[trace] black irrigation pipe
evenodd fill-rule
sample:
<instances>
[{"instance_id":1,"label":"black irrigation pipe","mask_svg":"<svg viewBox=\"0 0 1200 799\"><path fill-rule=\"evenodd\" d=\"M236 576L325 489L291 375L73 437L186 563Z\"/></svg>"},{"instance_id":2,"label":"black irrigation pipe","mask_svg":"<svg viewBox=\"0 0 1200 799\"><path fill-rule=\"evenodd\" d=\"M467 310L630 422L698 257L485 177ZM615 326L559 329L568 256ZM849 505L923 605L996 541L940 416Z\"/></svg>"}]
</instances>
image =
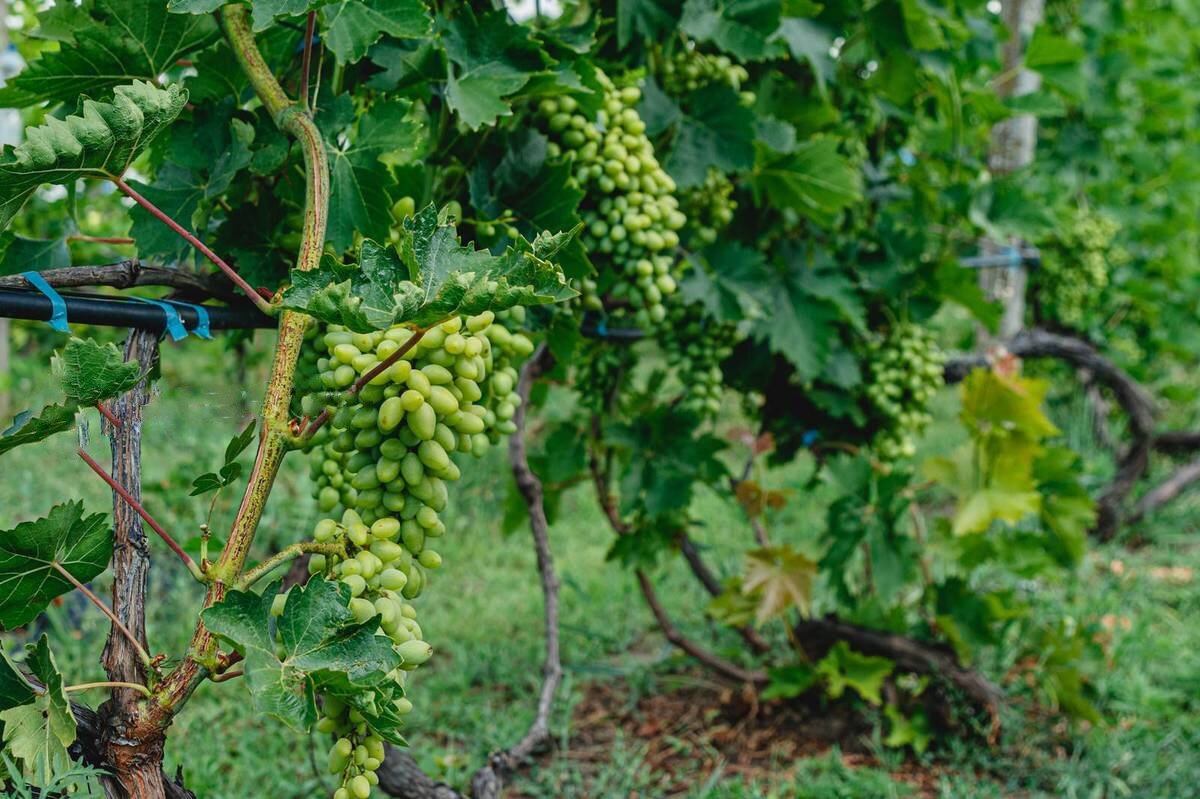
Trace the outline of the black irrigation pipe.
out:
<instances>
[{"instance_id":1,"label":"black irrigation pipe","mask_svg":"<svg viewBox=\"0 0 1200 799\"><path fill-rule=\"evenodd\" d=\"M162 332L166 327L166 317L163 308L131 299L75 292L59 292L66 306L68 322L111 327L138 328ZM48 321L52 315L51 301L39 291L13 288L0 288L0 318ZM211 330L275 328L277 320L263 314L251 306L205 306ZM198 312L182 303L174 305L187 331L194 331L198 322Z\"/></svg>"}]
</instances>

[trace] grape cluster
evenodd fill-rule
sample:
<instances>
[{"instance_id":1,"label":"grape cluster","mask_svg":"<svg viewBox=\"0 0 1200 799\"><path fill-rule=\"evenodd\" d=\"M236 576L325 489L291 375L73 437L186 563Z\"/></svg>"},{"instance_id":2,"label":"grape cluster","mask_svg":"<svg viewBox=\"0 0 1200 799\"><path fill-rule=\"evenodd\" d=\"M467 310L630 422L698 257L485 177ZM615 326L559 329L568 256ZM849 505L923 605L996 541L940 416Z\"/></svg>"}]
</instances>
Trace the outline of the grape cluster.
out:
<instances>
[{"instance_id":1,"label":"grape cluster","mask_svg":"<svg viewBox=\"0 0 1200 799\"><path fill-rule=\"evenodd\" d=\"M663 62L660 71L660 77L664 88L667 93L677 96L713 84L724 84L739 92L742 85L749 80L749 74L743 66L736 64L726 55L713 55L701 52L690 44L685 47L677 50Z\"/></svg>"},{"instance_id":2,"label":"grape cluster","mask_svg":"<svg viewBox=\"0 0 1200 799\"><path fill-rule=\"evenodd\" d=\"M1121 252L1113 250L1112 243L1120 229L1118 223L1107 217L1088 211L1079 211L1068 224L1059 230L1055 238L1041 248L1041 267L1033 272L1033 285L1040 309L1063 324L1076 327L1083 323L1087 306L1108 284L1111 264L1124 256Z\"/></svg>"},{"instance_id":3,"label":"grape cluster","mask_svg":"<svg viewBox=\"0 0 1200 799\"><path fill-rule=\"evenodd\" d=\"M657 339L664 351L668 366L685 387L680 406L703 418L711 418L719 412L724 381L720 363L731 355L737 339L736 325L716 321L705 315L700 304L672 303L666 322L658 332Z\"/></svg>"},{"instance_id":4,"label":"grape cluster","mask_svg":"<svg viewBox=\"0 0 1200 799\"><path fill-rule=\"evenodd\" d=\"M423 592L429 571L441 566L441 556L430 545L447 530L439 515L448 502L447 484L461 475L451 455L460 452L481 455L497 437L515 430L511 419L521 400L516 391L517 363L533 351L533 343L522 333L511 331L489 311L472 317L455 317L427 331L405 354L365 383L351 401L338 407L310 441L309 459L318 507L324 517L315 526L313 540L330 546L330 553L311 555L309 573L340 581L350 589L350 610L361 623L378 616L381 634L390 637L403 662L391 676L402 693L406 673L431 657L411 601ZM409 343L415 332L402 326L363 335L332 325L310 331L301 364L313 366L320 389L299 400L304 415L318 415L327 401L338 397ZM382 743L357 711L327 696L319 728L339 736L330 755L330 769L343 777L335 799L364 799L374 784ZM402 696L392 701L395 714L410 712L412 704ZM524 311L507 312L509 322L520 323Z\"/></svg>"},{"instance_id":5,"label":"grape cluster","mask_svg":"<svg viewBox=\"0 0 1200 799\"><path fill-rule=\"evenodd\" d=\"M619 305L626 303L634 307L637 323L645 328L666 318L662 300L676 291L674 250L679 243L678 232L687 221L674 195L675 181L660 167L635 106L641 94L636 86L617 87L602 72L597 77L604 89L603 105L591 120L573 97L546 98L538 104L538 116L550 139L549 155L568 159L574 166L574 178L587 193L580 210L585 226L580 239L602 274L608 266L614 279L610 295ZM585 307L601 311L600 282L590 279L582 282Z\"/></svg>"},{"instance_id":6,"label":"grape cluster","mask_svg":"<svg viewBox=\"0 0 1200 799\"><path fill-rule=\"evenodd\" d=\"M945 358L928 330L917 325L904 323L896 326L886 338L870 343L868 357L870 380L866 395L882 420L882 426L875 438L875 449L882 459L891 460L914 455L916 450L916 437L932 420L927 407L935 393L943 384L943 369Z\"/></svg>"},{"instance_id":7,"label":"grape cluster","mask_svg":"<svg viewBox=\"0 0 1200 799\"><path fill-rule=\"evenodd\" d=\"M721 231L731 223L738 204L732 197L734 187L732 181L722 172L714 168L710 168L703 183L682 193L682 207L687 219L687 232L691 235L702 245L708 245L716 242Z\"/></svg>"},{"instance_id":8,"label":"grape cluster","mask_svg":"<svg viewBox=\"0 0 1200 799\"><path fill-rule=\"evenodd\" d=\"M617 346L604 341L591 341L579 352L572 362L574 369L572 383L582 407L594 413L605 412L607 403L615 395L624 375L634 364L631 349L625 346Z\"/></svg>"}]
</instances>

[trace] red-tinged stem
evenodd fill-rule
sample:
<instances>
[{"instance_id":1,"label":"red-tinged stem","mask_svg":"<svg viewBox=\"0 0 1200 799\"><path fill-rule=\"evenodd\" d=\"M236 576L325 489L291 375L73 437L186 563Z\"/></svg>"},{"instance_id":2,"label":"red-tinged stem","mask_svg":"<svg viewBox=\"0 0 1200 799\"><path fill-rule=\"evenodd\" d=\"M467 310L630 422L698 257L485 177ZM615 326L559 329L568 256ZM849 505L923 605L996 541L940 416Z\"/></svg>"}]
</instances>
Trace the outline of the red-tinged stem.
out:
<instances>
[{"instance_id":1,"label":"red-tinged stem","mask_svg":"<svg viewBox=\"0 0 1200 799\"><path fill-rule=\"evenodd\" d=\"M306 31L303 51L299 94L300 102L305 108L309 108L309 97L308 99L312 46L315 28L315 11L309 11L307 18Z\"/></svg>"},{"instance_id":2,"label":"red-tinged stem","mask_svg":"<svg viewBox=\"0 0 1200 799\"><path fill-rule=\"evenodd\" d=\"M362 375L359 379L345 390L345 396L349 398L355 395L374 379L392 366L401 359L416 346L428 329L419 329L392 354ZM303 438L309 438L326 423L332 414L328 406L304 429Z\"/></svg>"},{"instance_id":3,"label":"red-tinged stem","mask_svg":"<svg viewBox=\"0 0 1200 799\"><path fill-rule=\"evenodd\" d=\"M103 601L92 592L60 564L56 561L52 561L50 565L97 607L128 640L138 653L144 664L149 667L152 659L139 642L137 638Z\"/></svg>"},{"instance_id":4,"label":"red-tinged stem","mask_svg":"<svg viewBox=\"0 0 1200 799\"><path fill-rule=\"evenodd\" d=\"M117 188L170 228L220 269L234 284L238 286L257 307L268 315L275 315L276 309L265 299L228 264L194 235L179 224L151 202L118 177L111 178Z\"/></svg>"},{"instance_id":5,"label":"red-tinged stem","mask_svg":"<svg viewBox=\"0 0 1200 799\"><path fill-rule=\"evenodd\" d=\"M106 418L109 423L115 427L120 427L121 425L120 420L101 402L97 402L95 405L96 409Z\"/></svg>"},{"instance_id":6,"label":"red-tinged stem","mask_svg":"<svg viewBox=\"0 0 1200 799\"><path fill-rule=\"evenodd\" d=\"M211 682L218 683L234 679L244 675L244 668L237 668L218 674L210 675L209 679Z\"/></svg>"},{"instance_id":7,"label":"red-tinged stem","mask_svg":"<svg viewBox=\"0 0 1200 799\"><path fill-rule=\"evenodd\" d=\"M123 245L133 245L135 240L128 237L99 237L77 234L66 237L69 242L78 242L104 244Z\"/></svg>"},{"instance_id":8,"label":"red-tinged stem","mask_svg":"<svg viewBox=\"0 0 1200 799\"><path fill-rule=\"evenodd\" d=\"M194 561L134 497L105 471L101 465L84 450L80 448L77 452L80 458L99 476L143 519L182 560L194 577L202 582L206 582L205 576Z\"/></svg>"}]
</instances>

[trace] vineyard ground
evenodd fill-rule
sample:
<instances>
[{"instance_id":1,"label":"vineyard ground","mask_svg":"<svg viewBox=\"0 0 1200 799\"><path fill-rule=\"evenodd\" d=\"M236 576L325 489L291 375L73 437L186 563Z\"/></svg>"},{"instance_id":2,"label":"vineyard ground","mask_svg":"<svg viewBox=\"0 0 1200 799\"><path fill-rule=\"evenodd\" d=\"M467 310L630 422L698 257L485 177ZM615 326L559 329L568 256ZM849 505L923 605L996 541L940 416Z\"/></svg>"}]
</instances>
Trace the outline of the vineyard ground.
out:
<instances>
[{"instance_id":1,"label":"vineyard ground","mask_svg":"<svg viewBox=\"0 0 1200 799\"><path fill-rule=\"evenodd\" d=\"M887 725L873 709L860 716L843 707L813 713L800 708L763 708L693 672L657 633L628 573L603 562L609 536L586 489L567 494L551 532L563 584L563 645L567 674L554 725L556 746L515 784L513 797L679 797L721 799L902 797L1185 797L1200 785L1200 521L1200 503L1184 500L1141 531L1153 544L1136 551L1108 545L1091 552L1076 585L1032 586L1047 618L1101 623L1110 664L1095 673L1107 726L1072 728L1015 707L1006 713L1004 741L994 749L964 739L914 759L880 745ZM541 601L526 531L504 537L498 530L508 476L499 452L468 470L446 517L445 565L424 602L423 625L440 653L414 684L413 749L427 770L451 782L465 780L489 750L514 741L528 724L540 675ZM206 503L183 500L190 477L218 466L226 440L241 425L236 390L221 378L217 347L167 347L162 392L147 410L144 501L179 539L195 538ZM186 781L201 797L297 799L316 795L328 781L301 752L322 745L258 720L236 685L206 685L172 732L167 772L174 772L173 754L187 760ZM96 510L110 502L106 489L73 457L74 441L63 435L43 446L10 453L0 498L4 526L38 515L63 496L79 497ZM193 613L201 594L174 561L159 557L152 571L149 634L155 651L182 652L185 627L169 621ZM71 599L50 613L48 627L64 670L74 683L103 677L93 657L105 629L98 614ZM269 540L313 524L301 458L292 459L264 520ZM733 655L738 651L735 637L714 637L696 606L705 601L688 577L674 567L659 575L661 593L684 629ZM710 525L699 534L719 560L723 542L744 533L731 512L709 497L699 497ZM821 497L795 493L789 516L800 530L817 518ZM53 395L45 372L15 392L32 406ZM232 516L236 492L226 492L213 510L212 529L222 531ZM994 679L1004 681L1007 665L1002 651L982 665ZM93 418L91 452L108 457Z\"/></svg>"}]
</instances>

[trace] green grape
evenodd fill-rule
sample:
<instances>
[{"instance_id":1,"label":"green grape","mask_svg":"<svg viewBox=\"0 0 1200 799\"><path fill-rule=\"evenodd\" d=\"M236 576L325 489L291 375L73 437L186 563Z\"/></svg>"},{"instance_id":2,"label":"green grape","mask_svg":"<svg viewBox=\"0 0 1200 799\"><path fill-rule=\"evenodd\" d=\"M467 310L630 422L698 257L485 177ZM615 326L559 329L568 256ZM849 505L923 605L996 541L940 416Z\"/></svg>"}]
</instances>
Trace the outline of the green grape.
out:
<instances>
[{"instance_id":1,"label":"green grape","mask_svg":"<svg viewBox=\"0 0 1200 799\"><path fill-rule=\"evenodd\" d=\"M869 378L866 395L881 423L874 441L874 447L881 458L888 461L913 456L916 451L916 438L933 419L928 411L929 403L943 384L944 355L938 348L931 333L923 327L911 324L901 324L892 329L886 338L872 342L868 348L868 368Z\"/></svg>"},{"instance_id":2,"label":"green grape","mask_svg":"<svg viewBox=\"0 0 1200 799\"><path fill-rule=\"evenodd\" d=\"M697 50L693 42L688 42L685 46L675 51L670 57L663 60L659 76L665 91L669 94L678 96L714 84L723 84L740 93L742 85L749 80L749 74L744 67L724 55L711 55ZM753 104L753 94L743 98L743 104Z\"/></svg>"},{"instance_id":3,"label":"green grape","mask_svg":"<svg viewBox=\"0 0 1200 799\"><path fill-rule=\"evenodd\" d=\"M300 361L321 367L305 384L311 393L298 401L318 413L329 402L332 413L319 435L309 442L308 462L318 506L324 515L313 529L313 540L340 546L342 552L313 555L308 572L344 584L351 595L349 610L360 624L376 620L379 634L390 638L404 665L393 673L397 694L388 695L399 713L411 712L412 704L401 696L405 673L423 664L432 655L410 601L420 596L428 585L428 572L440 568L443 558L426 543L447 531L439 515L449 500L447 484L461 477L456 452L482 453L491 440L512 429L510 419L520 401L515 393L520 362L534 351L533 343L516 329L524 322L524 309L514 308L499 316L491 312L451 319L426 333L419 343L363 390L348 399L330 388L352 383L396 351L413 334L402 326L371 334L356 334L339 327L315 328L307 334ZM382 741L371 734L366 721L337 696L325 696L319 729L338 737L328 765L342 777L337 791L348 797L366 796L377 781L374 771L383 759ZM282 595L274 600L273 612L280 613L286 600Z\"/></svg>"},{"instance_id":4,"label":"green grape","mask_svg":"<svg viewBox=\"0 0 1200 799\"><path fill-rule=\"evenodd\" d=\"M608 296L616 306L634 307L638 321L648 324L665 318L662 296L666 292L654 282L656 275L668 275L676 266L675 248L686 219L674 194L676 185L659 164L636 107L641 91L635 86L617 87L606 75L597 72L597 79L604 90L601 107L594 117L586 116L573 96L543 99L537 112L551 142L551 154L568 162L573 168L575 182L587 192L580 209L584 224L580 239L596 267L615 279ZM602 310L606 302L598 295L599 284L590 278L582 281L582 302L587 309Z\"/></svg>"},{"instance_id":5,"label":"green grape","mask_svg":"<svg viewBox=\"0 0 1200 799\"><path fill-rule=\"evenodd\" d=\"M699 304L688 304L673 302L668 311L667 319L656 331L655 338L664 351L668 368L683 385L684 391L679 405L704 419L714 417L720 410L724 378L719 365L730 356L738 339L738 332L735 325L716 321L706 316Z\"/></svg>"},{"instance_id":6,"label":"green grape","mask_svg":"<svg viewBox=\"0 0 1200 799\"><path fill-rule=\"evenodd\" d=\"M682 208L687 218L686 233L702 246L716 242L720 234L732 221L738 204L732 197L734 187L728 176L714 168L710 168L703 183L691 189L686 190L682 195Z\"/></svg>"},{"instance_id":7,"label":"green grape","mask_svg":"<svg viewBox=\"0 0 1200 799\"><path fill-rule=\"evenodd\" d=\"M1109 273L1112 267L1123 262L1127 256L1123 251L1111 245L1121 227L1113 219L1086 210L1075 212L1068 224L1060 226L1053 237L1041 243L1041 265L1031 273L1032 295L1040 312L1045 316L1069 327L1078 327L1084 323L1088 309L1109 283Z\"/></svg>"}]
</instances>

